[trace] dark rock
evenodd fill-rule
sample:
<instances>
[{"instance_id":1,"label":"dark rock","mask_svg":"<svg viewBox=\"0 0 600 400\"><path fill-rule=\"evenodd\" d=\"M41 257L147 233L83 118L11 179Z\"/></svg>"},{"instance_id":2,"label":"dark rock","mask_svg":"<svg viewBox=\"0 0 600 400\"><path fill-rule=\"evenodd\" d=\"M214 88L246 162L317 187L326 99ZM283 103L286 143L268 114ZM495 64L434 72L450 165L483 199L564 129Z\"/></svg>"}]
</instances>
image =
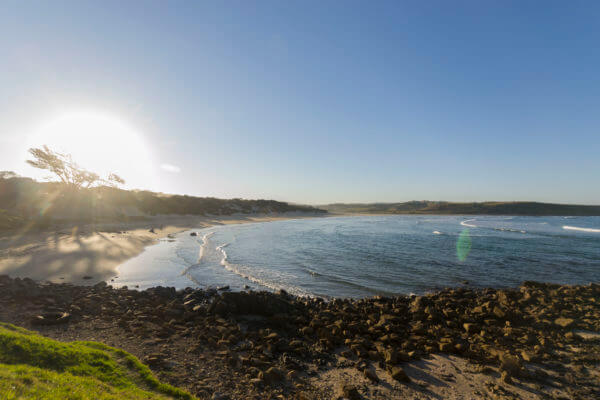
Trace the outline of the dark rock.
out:
<instances>
[{"instance_id":1,"label":"dark rock","mask_svg":"<svg viewBox=\"0 0 600 400\"><path fill-rule=\"evenodd\" d=\"M32 318L31 323L35 325L54 325L61 324L69 322L71 315L66 312L50 312L35 316Z\"/></svg>"},{"instance_id":2,"label":"dark rock","mask_svg":"<svg viewBox=\"0 0 600 400\"><path fill-rule=\"evenodd\" d=\"M499 357L501 363L500 366L500 371L506 371L512 376L516 376L516 377L520 376L523 369L522 365L519 359L515 356L511 355L507 353L502 353Z\"/></svg>"},{"instance_id":3,"label":"dark rock","mask_svg":"<svg viewBox=\"0 0 600 400\"><path fill-rule=\"evenodd\" d=\"M363 370L364 375L370 380L374 382L379 382L380 380L376 373L375 369L372 367L368 367Z\"/></svg>"},{"instance_id":4,"label":"dark rock","mask_svg":"<svg viewBox=\"0 0 600 400\"><path fill-rule=\"evenodd\" d=\"M362 398L358 390L354 385L347 383L343 383L341 389L342 395L349 400L361 400Z\"/></svg>"},{"instance_id":5,"label":"dark rock","mask_svg":"<svg viewBox=\"0 0 600 400\"><path fill-rule=\"evenodd\" d=\"M504 383L511 384L512 384L512 376L510 372L506 371L502 371L501 374L501 379Z\"/></svg>"},{"instance_id":6,"label":"dark rock","mask_svg":"<svg viewBox=\"0 0 600 400\"><path fill-rule=\"evenodd\" d=\"M464 330L469 334L473 334L479 332L480 330L479 326L473 323L464 323L463 326Z\"/></svg>"},{"instance_id":7,"label":"dark rock","mask_svg":"<svg viewBox=\"0 0 600 400\"><path fill-rule=\"evenodd\" d=\"M284 377L283 373L278 369L274 367L269 367L266 371L262 372L262 370L259 374L258 378L262 381L263 381L267 384L271 385L282 380Z\"/></svg>"},{"instance_id":8,"label":"dark rock","mask_svg":"<svg viewBox=\"0 0 600 400\"><path fill-rule=\"evenodd\" d=\"M392 366L394 367L389 368L389 372L392 378L400 382L407 383L411 382L410 378L401 367L397 366Z\"/></svg>"},{"instance_id":9,"label":"dark rock","mask_svg":"<svg viewBox=\"0 0 600 400\"><path fill-rule=\"evenodd\" d=\"M555 319L554 323L559 326L563 328L565 328L569 327L574 324L575 321L574 320L570 318L565 318L562 317Z\"/></svg>"}]
</instances>

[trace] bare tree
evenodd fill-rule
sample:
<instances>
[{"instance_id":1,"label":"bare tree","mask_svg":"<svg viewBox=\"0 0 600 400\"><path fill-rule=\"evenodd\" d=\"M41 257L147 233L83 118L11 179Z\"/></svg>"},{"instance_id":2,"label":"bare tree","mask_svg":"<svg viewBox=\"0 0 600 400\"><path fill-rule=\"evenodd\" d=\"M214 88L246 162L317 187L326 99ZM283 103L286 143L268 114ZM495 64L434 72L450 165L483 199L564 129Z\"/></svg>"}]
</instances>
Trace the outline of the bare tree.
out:
<instances>
[{"instance_id":1,"label":"bare tree","mask_svg":"<svg viewBox=\"0 0 600 400\"><path fill-rule=\"evenodd\" d=\"M49 171L58 177L61 182L69 186L76 188L88 188L98 184L107 184L113 186L126 183L123 179L114 173L109 174L108 179L103 179L96 173L87 170L77 165L72 159L71 155L57 152L50 149L46 144L39 148L30 148L29 153L33 156L34 160L26 160L27 163L36 168Z\"/></svg>"}]
</instances>

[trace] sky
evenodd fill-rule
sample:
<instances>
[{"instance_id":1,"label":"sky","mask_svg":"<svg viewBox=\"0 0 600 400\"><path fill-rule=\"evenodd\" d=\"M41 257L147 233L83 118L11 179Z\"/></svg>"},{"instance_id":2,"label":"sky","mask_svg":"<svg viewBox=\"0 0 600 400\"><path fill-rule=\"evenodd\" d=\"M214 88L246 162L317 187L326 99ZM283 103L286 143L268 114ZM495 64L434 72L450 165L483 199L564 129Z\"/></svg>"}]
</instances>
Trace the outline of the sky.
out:
<instances>
[{"instance_id":1,"label":"sky","mask_svg":"<svg viewBox=\"0 0 600 400\"><path fill-rule=\"evenodd\" d=\"M0 6L0 168L40 179L48 176L26 164L27 148L47 144L69 152L83 166L115 171L127 181L127 187L182 194L231 198L265 198L312 204L351 202L527 200L600 205L600 2L588 1L245 1L4 1Z\"/></svg>"}]
</instances>

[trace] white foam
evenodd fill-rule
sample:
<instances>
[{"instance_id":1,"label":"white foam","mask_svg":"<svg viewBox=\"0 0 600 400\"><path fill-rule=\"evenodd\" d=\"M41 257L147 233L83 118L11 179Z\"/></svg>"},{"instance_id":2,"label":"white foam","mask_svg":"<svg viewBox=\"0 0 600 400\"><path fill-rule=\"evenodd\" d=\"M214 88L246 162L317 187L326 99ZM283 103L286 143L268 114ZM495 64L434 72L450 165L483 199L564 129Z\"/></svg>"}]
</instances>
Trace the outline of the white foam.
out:
<instances>
[{"instance_id":1,"label":"white foam","mask_svg":"<svg viewBox=\"0 0 600 400\"><path fill-rule=\"evenodd\" d=\"M600 229L590 228L577 227L573 226L569 226L565 225L565 226L561 227L566 230L570 230L595 233L600 233Z\"/></svg>"},{"instance_id":2,"label":"white foam","mask_svg":"<svg viewBox=\"0 0 600 400\"><path fill-rule=\"evenodd\" d=\"M494 230L499 231L513 232L518 233L526 233L526 231L524 230L515 229L509 228L505 228L502 227L498 228L493 228Z\"/></svg>"},{"instance_id":3,"label":"white foam","mask_svg":"<svg viewBox=\"0 0 600 400\"><path fill-rule=\"evenodd\" d=\"M442 233L436 230L437 231L433 231L433 234L437 234L438 235L442 234Z\"/></svg>"},{"instance_id":4,"label":"white foam","mask_svg":"<svg viewBox=\"0 0 600 400\"><path fill-rule=\"evenodd\" d=\"M475 221L475 219L471 219L460 222L460 225L468 227L477 228L477 226L472 224L468 224L468 222Z\"/></svg>"},{"instance_id":5,"label":"white foam","mask_svg":"<svg viewBox=\"0 0 600 400\"><path fill-rule=\"evenodd\" d=\"M258 285L277 291L282 289L291 294L303 297L315 297L310 293L306 292L299 288L283 284L277 284L257 277L244 271L244 267L242 266L231 263L227 260L228 256L224 248L228 246L229 242L223 245L217 246L216 249L222 253L222 258L220 264L227 270Z\"/></svg>"},{"instance_id":6,"label":"white foam","mask_svg":"<svg viewBox=\"0 0 600 400\"><path fill-rule=\"evenodd\" d=\"M207 232L202 238L202 242L203 242L200 248L199 253L198 262L203 258L205 251L205 250L208 245L208 239L215 233L213 232Z\"/></svg>"}]
</instances>

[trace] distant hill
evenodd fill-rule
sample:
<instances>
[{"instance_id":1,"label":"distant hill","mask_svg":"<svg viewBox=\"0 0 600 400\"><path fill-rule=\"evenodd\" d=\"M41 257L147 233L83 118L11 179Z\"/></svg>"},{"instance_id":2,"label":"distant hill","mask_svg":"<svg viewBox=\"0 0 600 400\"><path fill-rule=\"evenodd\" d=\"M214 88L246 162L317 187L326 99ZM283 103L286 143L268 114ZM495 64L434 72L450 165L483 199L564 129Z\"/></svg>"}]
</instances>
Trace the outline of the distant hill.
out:
<instances>
[{"instance_id":1,"label":"distant hill","mask_svg":"<svg viewBox=\"0 0 600 400\"><path fill-rule=\"evenodd\" d=\"M352 204L339 203L326 205L318 207L334 213L355 213L378 214L440 214L444 215L457 214L519 215L538 216L566 215L571 216L600 216L600 206L554 204L535 202L483 202L461 203L437 201L410 201L402 203L386 203Z\"/></svg>"},{"instance_id":2,"label":"distant hill","mask_svg":"<svg viewBox=\"0 0 600 400\"><path fill-rule=\"evenodd\" d=\"M26 224L43 227L55 222L80 222L117 221L137 219L160 214L199 215L219 215L267 213L298 212L326 213L326 211L309 206L297 205L271 200L220 199L209 197L198 197L182 195L172 195L147 191L127 190L104 186L87 189L71 190L61 183L39 182L29 178L11 177L7 179L0 178L0 230L10 230Z\"/></svg>"}]
</instances>

